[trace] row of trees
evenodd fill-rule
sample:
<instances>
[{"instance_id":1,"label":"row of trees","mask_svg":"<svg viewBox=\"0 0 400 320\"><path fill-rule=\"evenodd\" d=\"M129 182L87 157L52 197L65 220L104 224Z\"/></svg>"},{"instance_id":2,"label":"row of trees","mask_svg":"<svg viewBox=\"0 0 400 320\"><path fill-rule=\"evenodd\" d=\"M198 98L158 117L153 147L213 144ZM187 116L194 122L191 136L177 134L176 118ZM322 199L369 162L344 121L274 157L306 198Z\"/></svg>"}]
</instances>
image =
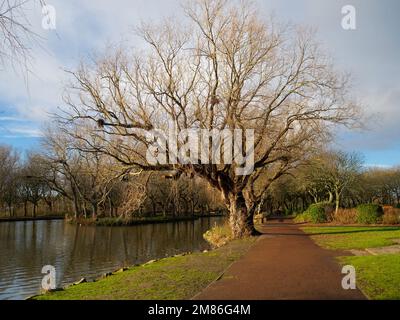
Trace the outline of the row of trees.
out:
<instances>
[{"instance_id":1,"label":"row of trees","mask_svg":"<svg viewBox=\"0 0 400 320\"><path fill-rule=\"evenodd\" d=\"M311 203L328 202L334 204L337 211L339 207L352 208L364 203L378 203L384 205L398 206L400 202L400 167L384 168L364 167L362 157L358 154L339 151L326 151L312 157L307 164L295 171L290 175L273 184L266 197L261 209L271 214L278 212L287 214L302 213Z\"/></svg>"},{"instance_id":2,"label":"row of trees","mask_svg":"<svg viewBox=\"0 0 400 320\"><path fill-rule=\"evenodd\" d=\"M69 137L58 132L57 136L49 130L44 144L46 152L38 153L30 153L23 157L10 147L0 145L0 203L2 215L14 216L18 215L35 216L39 205L46 214L73 214L76 218L101 216L110 217L155 216L184 216L225 210L223 200L204 180L183 175L177 178L174 173L144 173L132 175L128 172L122 174L116 163L102 154L86 153L78 150L76 146L67 143ZM361 155L339 151L326 151L313 156L306 163L271 184L258 206L257 211L272 214L290 214L303 212L311 203L327 202L335 204L337 210L340 207L351 208L363 203L376 203L395 206L400 204L400 168L364 168Z\"/></svg>"},{"instance_id":3,"label":"row of trees","mask_svg":"<svg viewBox=\"0 0 400 320\"><path fill-rule=\"evenodd\" d=\"M7 216L37 216L39 206L42 214L67 214L79 218L113 217L152 216L160 215L167 216L181 216L207 213L222 210L220 201L201 180L184 177L177 179L171 179L167 176L154 173L145 173L138 175L132 175L119 171L117 166L107 157L101 154L85 153L77 150L74 146L66 144L67 140L62 138L60 133L56 137L49 132L44 142L46 151L38 153L29 153L23 156L8 146L0 146L0 160L2 164L0 168L0 215Z\"/></svg>"},{"instance_id":4,"label":"row of trees","mask_svg":"<svg viewBox=\"0 0 400 320\"><path fill-rule=\"evenodd\" d=\"M2 164L0 168L0 199L4 213L5 210L9 216L14 215L16 210L16 204L24 207L24 215L28 215L27 209L28 207L28 203L32 204L33 210L32 215L36 215L36 210L40 200L48 201L52 192L48 185L33 177L40 174L41 164L38 158L32 154L27 155L26 161L22 162L20 154L8 146L0 146L0 160Z\"/></svg>"}]
</instances>

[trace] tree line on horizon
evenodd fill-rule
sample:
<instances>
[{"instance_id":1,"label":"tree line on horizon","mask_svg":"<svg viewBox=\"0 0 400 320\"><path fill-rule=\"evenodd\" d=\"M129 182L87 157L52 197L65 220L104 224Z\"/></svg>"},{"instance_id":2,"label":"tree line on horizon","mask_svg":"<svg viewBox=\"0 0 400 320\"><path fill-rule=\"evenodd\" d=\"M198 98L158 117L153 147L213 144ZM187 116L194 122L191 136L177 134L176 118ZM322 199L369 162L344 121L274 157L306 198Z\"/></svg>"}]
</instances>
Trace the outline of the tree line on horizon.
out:
<instances>
[{"instance_id":1,"label":"tree line on horizon","mask_svg":"<svg viewBox=\"0 0 400 320\"><path fill-rule=\"evenodd\" d=\"M110 162L109 158L80 151L60 143L66 140L49 132L43 142L42 152L28 152L25 157L10 146L0 146L0 215L4 217L33 217L43 214L49 215L66 214L71 217L94 219L101 217L119 218L166 217L186 217L227 211L222 198L200 179L183 176L176 178L171 175L155 173L143 173L133 176L120 174L116 163ZM400 167L384 168L363 167L361 155L339 151L326 151L314 156L305 164L292 173L273 183L257 208L257 212L269 215L293 215L305 211L310 204L324 202L331 203L338 208L352 208L364 203L374 203L396 206L400 205Z\"/></svg>"},{"instance_id":2,"label":"tree line on horizon","mask_svg":"<svg viewBox=\"0 0 400 320\"><path fill-rule=\"evenodd\" d=\"M181 176L179 180L155 173L132 177L120 173L116 168L116 164L109 161L106 157L79 152L75 150L69 150L68 146L61 146L59 139L53 149L45 149L41 152L28 152L25 156L10 146L2 145L0 151L0 216L7 217L35 217L39 215L66 215L75 219L80 218L95 219L99 217L124 218L161 216L166 217L180 217L218 213L222 210L220 203L213 192L201 181ZM45 140L46 148L50 147L51 140Z\"/></svg>"}]
</instances>

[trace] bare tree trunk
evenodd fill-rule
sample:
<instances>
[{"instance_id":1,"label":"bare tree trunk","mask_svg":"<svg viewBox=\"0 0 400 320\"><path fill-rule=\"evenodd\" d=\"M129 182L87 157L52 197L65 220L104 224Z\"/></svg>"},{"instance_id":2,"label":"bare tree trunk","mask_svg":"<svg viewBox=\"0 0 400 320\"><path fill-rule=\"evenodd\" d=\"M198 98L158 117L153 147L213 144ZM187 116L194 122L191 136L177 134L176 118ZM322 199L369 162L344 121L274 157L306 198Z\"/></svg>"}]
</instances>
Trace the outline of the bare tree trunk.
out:
<instances>
[{"instance_id":1,"label":"bare tree trunk","mask_svg":"<svg viewBox=\"0 0 400 320\"><path fill-rule=\"evenodd\" d=\"M113 204L110 198L109 201L109 215L112 219L113 215Z\"/></svg>"},{"instance_id":2,"label":"bare tree trunk","mask_svg":"<svg viewBox=\"0 0 400 320\"><path fill-rule=\"evenodd\" d=\"M49 210L49 214L53 214L53 205L52 200L51 200L47 202L48 210Z\"/></svg>"},{"instance_id":3,"label":"bare tree trunk","mask_svg":"<svg viewBox=\"0 0 400 320\"><path fill-rule=\"evenodd\" d=\"M190 212L193 217L195 214L195 207L194 202L191 198L190 205Z\"/></svg>"},{"instance_id":4,"label":"bare tree trunk","mask_svg":"<svg viewBox=\"0 0 400 320\"><path fill-rule=\"evenodd\" d=\"M329 192L329 196L328 203L332 203L333 201L333 193L331 192Z\"/></svg>"},{"instance_id":5,"label":"bare tree trunk","mask_svg":"<svg viewBox=\"0 0 400 320\"><path fill-rule=\"evenodd\" d=\"M87 212L86 203L83 199L82 203L83 202L82 204L83 208L83 212L85 220L87 217Z\"/></svg>"},{"instance_id":6,"label":"bare tree trunk","mask_svg":"<svg viewBox=\"0 0 400 320\"><path fill-rule=\"evenodd\" d=\"M79 214L79 206L78 201L76 196L74 194L74 201L73 199L74 207L74 211L75 219L78 218Z\"/></svg>"},{"instance_id":7,"label":"bare tree trunk","mask_svg":"<svg viewBox=\"0 0 400 320\"><path fill-rule=\"evenodd\" d=\"M245 199L242 192L240 192L236 194L230 194L229 199L229 220L232 232L233 238L237 239L259 234L255 228L253 219L255 210L253 209L253 205L249 211L247 207Z\"/></svg>"},{"instance_id":8,"label":"bare tree trunk","mask_svg":"<svg viewBox=\"0 0 400 320\"><path fill-rule=\"evenodd\" d=\"M97 218L98 210L98 204L96 203L92 203L92 218L95 219Z\"/></svg>"},{"instance_id":9,"label":"bare tree trunk","mask_svg":"<svg viewBox=\"0 0 400 320\"><path fill-rule=\"evenodd\" d=\"M339 209L340 203L340 194L337 189L335 192L336 201L336 205L335 212L337 214Z\"/></svg>"}]
</instances>

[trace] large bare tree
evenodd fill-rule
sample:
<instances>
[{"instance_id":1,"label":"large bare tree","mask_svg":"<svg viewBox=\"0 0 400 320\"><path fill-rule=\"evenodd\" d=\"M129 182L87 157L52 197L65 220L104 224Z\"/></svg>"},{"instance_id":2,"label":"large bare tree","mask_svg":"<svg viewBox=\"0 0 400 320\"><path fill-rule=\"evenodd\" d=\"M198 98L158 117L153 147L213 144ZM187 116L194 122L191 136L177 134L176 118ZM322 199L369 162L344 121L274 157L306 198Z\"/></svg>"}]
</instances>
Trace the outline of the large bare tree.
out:
<instances>
[{"instance_id":1,"label":"large bare tree","mask_svg":"<svg viewBox=\"0 0 400 320\"><path fill-rule=\"evenodd\" d=\"M92 63L85 64L73 73L74 80L66 100L70 108L64 119L78 123L89 121L97 122L98 127L90 133L103 140L101 148L92 145L86 150L106 153L131 170L171 170L177 175L184 173L206 179L212 187L220 192L230 213L230 223L235 237L241 237L256 233L253 223L253 213L271 183L298 165L308 151L316 147L327 137L332 125L339 124L350 125L357 114L357 108L348 97L346 76L336 71L328 58L313 39L313 33L304 28L282 26L273 20L261 18L258 8L243 2L239 5L232 1L218 0L191 1L184 8L185 18L178 22L170 19L158 25L143 24L137 32L146 45L145 49L139 51L117 50ZM212 130L254 129L254 170L246 175L236 175L236 169L241 165L236 163L211 164L206 161L198 161L194 163L154 164L146 161L146 152L153 141L146 136L147 129L166 129L166 123L174 123L178 133L185 129L198 128ZM86 136L74 136L85 141Z\"/></svg>"}]
</instances>

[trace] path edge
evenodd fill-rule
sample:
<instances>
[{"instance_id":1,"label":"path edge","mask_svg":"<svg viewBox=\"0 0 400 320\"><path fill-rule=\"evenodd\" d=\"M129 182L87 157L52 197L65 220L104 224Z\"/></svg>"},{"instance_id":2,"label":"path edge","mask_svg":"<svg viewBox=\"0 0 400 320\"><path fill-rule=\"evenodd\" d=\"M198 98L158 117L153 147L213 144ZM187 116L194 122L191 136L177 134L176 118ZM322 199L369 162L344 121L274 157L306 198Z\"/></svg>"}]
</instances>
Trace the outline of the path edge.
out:
<instances>
[{"instance_id":1,"label":"path edge","mask_svg":"<svg viewBox=\"0 0 400 320\"><path fill-rule=\"evenodd\" d=\"M192 297L188 300L196 300L196 298L212 285L216 282L220 280L225 274L228 269L233 265L242 259L248 252L252 247L264 238L267 235L263 234L259 236L258 236L256 240L247 250L245 254L239 259L233 262L226 267L218 276L205 287L197 293Z\"/></svg>"}]
</instances>

